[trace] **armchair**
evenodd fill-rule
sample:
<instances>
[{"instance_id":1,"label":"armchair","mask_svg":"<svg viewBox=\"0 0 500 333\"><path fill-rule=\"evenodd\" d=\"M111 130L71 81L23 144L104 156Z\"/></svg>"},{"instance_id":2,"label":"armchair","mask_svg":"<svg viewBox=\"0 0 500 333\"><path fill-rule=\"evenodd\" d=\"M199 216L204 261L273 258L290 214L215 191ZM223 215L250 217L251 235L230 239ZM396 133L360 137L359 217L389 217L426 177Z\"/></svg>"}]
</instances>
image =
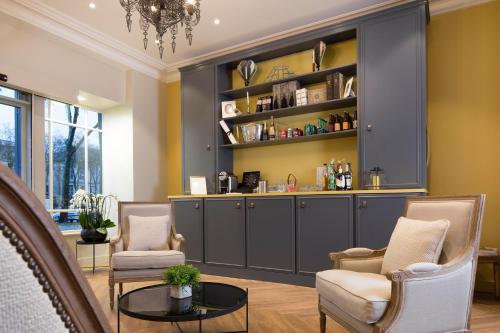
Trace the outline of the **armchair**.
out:
<instances>
[{"instance_id":1,"label":"armchair","mask_svg":"<svg viewBox=\"0 0 500 333\"><path fill-rule=\"evenodd\" d=\"M123 283L130 282L148 281L161 280L164 269L168 267L180 264L184 264L185 260L184 249L185 240L182 235L176 232L175 224L172 218L170 203L150 203L128 202L118 202L118 233L110 242L110 253L109 257L110 261L109 283L110 306L112 310L114 306L114 287L117 282L119 285L119 293L123 293ZM170 217L171 227L168 239L168 249L151 251L153 250L143 251L129 250L130 234L129 215L144 217L163 216L167 215Z\"/></svg>"},{"instance_id":2,"label":"armchair","mask_svg":"<svg viewBox=\"0 0 500 333\"><path fill-rule=\"evenodd\" d=\"M470 332L470 318L485 195L478 196L438 198L427 197L409 198L406 203L405 216L412 219L427 220L448 219L450 223L438 264L428 263L417 263L400 270L390 272L385 275L380 275L385 249L375 250L363 248L350 249L339 253L331 253L330 258L333 264L333 270L317 273L316 286L319 296L320 333L326 332L326 314L351 332L419 332Z\"/></svg>"}]
</instances>

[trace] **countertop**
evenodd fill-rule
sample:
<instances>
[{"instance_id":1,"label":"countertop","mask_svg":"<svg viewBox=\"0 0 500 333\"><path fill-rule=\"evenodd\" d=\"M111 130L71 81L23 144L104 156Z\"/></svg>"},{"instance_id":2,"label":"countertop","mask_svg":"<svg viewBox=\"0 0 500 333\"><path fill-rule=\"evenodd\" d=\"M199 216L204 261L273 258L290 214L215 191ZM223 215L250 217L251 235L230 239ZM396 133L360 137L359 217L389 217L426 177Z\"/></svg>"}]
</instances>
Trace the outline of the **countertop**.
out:
<instances>
[{"instance_id":1,"label":"countertop","mask_svg":"<svg viewBox=\"0 0 500 333\"><path fill-rule=\"evenodd\" d=\"M220 194L194 195L175 195L167 197L170 199L203 198L217 198L240 197L254 197L277 196L293 196L316 195L339 195L372 194L388 194L411 193L427 193L427 189L417 188L411 189L390 189L368 190L361 190L339 191L326 191L304 192L291 192L269 193L242 193Z\"/></svg>"}]
</instances>

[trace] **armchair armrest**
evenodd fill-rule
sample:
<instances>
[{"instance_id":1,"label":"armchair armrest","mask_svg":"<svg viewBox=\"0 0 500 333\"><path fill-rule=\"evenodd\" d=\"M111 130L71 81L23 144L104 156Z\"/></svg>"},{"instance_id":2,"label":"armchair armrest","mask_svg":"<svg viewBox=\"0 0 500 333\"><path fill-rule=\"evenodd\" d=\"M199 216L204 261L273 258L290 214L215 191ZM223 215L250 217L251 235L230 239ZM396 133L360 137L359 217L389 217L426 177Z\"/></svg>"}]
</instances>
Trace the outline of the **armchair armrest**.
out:
<instances>
[{"instance_id":1,"label":"armchair armrest","mask_svg":"<svg viewBox=\"0 0 500 333\"><path fill-rule=\"evenodd\" d=\"M383 259L386 249L375 250L366 248L352 248L341 252L333 252L329 254L330 259L333 265L333 269L341 269L362 272L380 273Z\"/></svg>"},{"instance_id":2,"label":"armchair armrest","mask_svg":"<svg viewBox=\"0 0 500 333\"><path fill-rule=\"evenodd\" d=\"M124 249L123 239L121 236L121 234L119 234L110 239L110 255L114 253L123 251Z\"/></svg>"},{"instance_id":3,"label":"armchair armrest","mask_svg":"<svg viewBox=\"0 0 500 333\"><path fill-rule=\"evenodd\" d=\"M185 252L185 238L180 234L176 233L174 234L173 234L171 238L171 242L170 246L172 250L176 250L178 251Z\"/></svg>"},{"instance_id":4,"label":"armchair armrest","mask_svg":"<svg viewBox=\"0 0 500 333\"><path fill-rule=\"evenodd\" d=\"M418 263L410 265L402 270L394 271L385 275L392 281L390 306L380 321L376 324L377 332L395 331L393 332L405 331L405 328L412 327L415 331L430 332L461 331L469 331L468 320L470 314L471 302L470 296L473 291L474 279L473 280L474 264L472 255L467 255L443 265L438 265L430 263Z\"/></svg>"}]
</instances>

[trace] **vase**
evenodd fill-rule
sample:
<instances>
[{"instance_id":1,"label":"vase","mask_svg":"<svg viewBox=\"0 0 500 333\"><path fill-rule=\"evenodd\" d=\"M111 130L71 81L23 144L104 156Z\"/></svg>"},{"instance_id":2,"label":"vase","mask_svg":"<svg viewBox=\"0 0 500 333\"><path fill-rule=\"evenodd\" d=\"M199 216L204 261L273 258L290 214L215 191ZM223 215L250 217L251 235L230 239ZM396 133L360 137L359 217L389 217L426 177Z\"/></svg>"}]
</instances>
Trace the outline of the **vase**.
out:
<instances>
[{"instance_id":1,"label":"vase","mask_svg":"<svg viewBox=\"0 0 500 333\"><path fill-rule=\"evenodd\" d=\"M192 288L189 286L177 286L171 285L170 288L170 295L172 298L181 299L185 298L193 296L192 295Z\"/></svg>"},{"instance_id":2,"label":"vase","mask_svg":"<svg viewBox=\"0 0 500 333\"><path fill-rule=\"evenodd\" d=\"M80 235L81 233L81 236L82 240L88 243L98 243L103 242L106 240L107 234L98 233L96 229L82 229Z\"/></svg>"}]
</instances>

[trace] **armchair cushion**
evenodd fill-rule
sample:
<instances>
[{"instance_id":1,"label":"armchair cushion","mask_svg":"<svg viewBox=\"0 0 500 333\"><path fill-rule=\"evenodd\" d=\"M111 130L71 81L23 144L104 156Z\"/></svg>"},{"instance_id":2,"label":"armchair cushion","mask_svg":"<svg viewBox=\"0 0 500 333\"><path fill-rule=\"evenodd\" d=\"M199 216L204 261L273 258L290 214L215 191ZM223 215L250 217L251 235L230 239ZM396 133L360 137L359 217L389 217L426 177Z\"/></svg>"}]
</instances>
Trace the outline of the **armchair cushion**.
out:
<instances>
[{"instance_id":1,"label":"armchair cushion","mask_svg":"<svg viewBox=\"0 0 500 333\"><path fill-rule=\"evenodd\" d=\"M113 270L132 270L165 268L180 264L184 264L185 257L183 252L172 250L165 251L123 251L112 254L111 263Z\"/></svg>"},{"instance_id":2,"label":"armchair cushion","mask_svg":"<svg viewBox=\"0 0 500 333\"><path fill-rule=\"evenodd\" d=\"M171 227L171 224L169 215L161 216L152 216L144 217L131 215L128 217L129 221L130 234L129 236L130 240L127 249L129 251L165 250L169 249L168 241Z\"/></svg>"},{"instance_id":3,"label":"armchair cushion","mask_svg":"<svg viewBox=\"0 0 500 333\"><path fill-rule=\"evenodd\" d=\"M441 254L443 245L450 222L444 219L433 221L428 221L414 220L402 217L398 221L390 240L383 260L381 274L386 274L391 271L402 269L412 264L422 262L437 263Z\"/></svg>"},{"instance_id":4,"label":"armchair cushion","mask_svg":"<svg viewBox=\"0 0 500 333\"><path fill-rule=\"evenodd\" d=\"M363 273L344 270L328 270L316 273L316 289L320 296L320 299L324 299L342 309L356 319L362 322L369 324L379 321L387 308L391 297L391 282L384 275L369 273Z\"/></svg>"}]
</instances>

